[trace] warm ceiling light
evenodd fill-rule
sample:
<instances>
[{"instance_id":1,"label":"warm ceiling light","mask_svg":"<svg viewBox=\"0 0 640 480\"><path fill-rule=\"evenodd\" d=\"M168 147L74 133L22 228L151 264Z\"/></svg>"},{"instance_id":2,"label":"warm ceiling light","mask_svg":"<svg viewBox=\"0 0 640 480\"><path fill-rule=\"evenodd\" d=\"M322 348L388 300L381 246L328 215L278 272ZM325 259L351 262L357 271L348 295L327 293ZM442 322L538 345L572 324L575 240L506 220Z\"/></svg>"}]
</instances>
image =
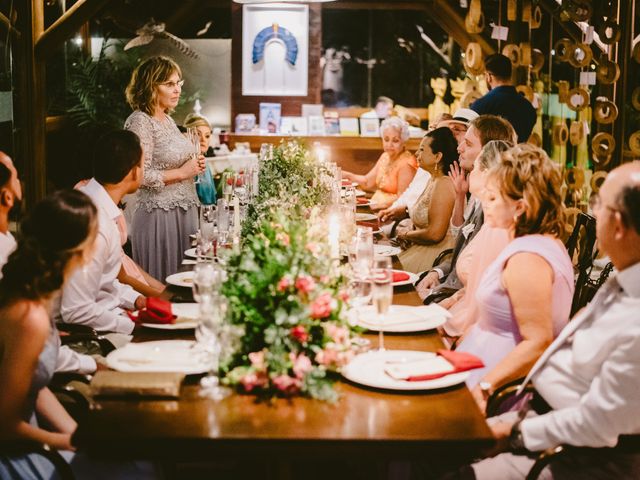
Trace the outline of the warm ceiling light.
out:
<instances>
[{"instance_id":1,"label":"warm ceiling light","mask_svg":"<svg viewBox=\"0 0 640 480\"><path fill-rule=\"evenodd\" d=\"M335 1L337 0L278 0L232 0L236 3L245 4L256 4L277 3L322 3Z\"/></svg>"}]
</instances>

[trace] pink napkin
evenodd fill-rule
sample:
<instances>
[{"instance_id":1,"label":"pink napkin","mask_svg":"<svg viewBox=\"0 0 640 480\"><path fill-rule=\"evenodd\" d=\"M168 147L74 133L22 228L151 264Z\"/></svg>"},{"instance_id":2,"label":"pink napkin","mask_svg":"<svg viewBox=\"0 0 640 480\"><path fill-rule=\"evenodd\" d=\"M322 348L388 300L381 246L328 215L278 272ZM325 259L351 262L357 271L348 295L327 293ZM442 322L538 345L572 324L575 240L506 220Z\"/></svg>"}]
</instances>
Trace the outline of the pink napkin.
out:
<instances>
[{"instance_id":1,"label":"pink napkin","mask_svg":"<svg viewBox=\"0 0 640 480\"><path fill-rule=\"evenodd\" d=\"M365 205L369 203L370 200L368 198L362 197L357 197L356 200L357 204Z\"/></svg>"},{"instance_id":2,"label":"pink napkin","mask_svg":"<svg viewBox=\"0 0 640 480\"><path fill-rule=\"evenodd\" d=\"M481 359L469 353L465 352L452 351L445 349L437 350L437 354L445 358L454 367L453 371L442 372L433 374L411 376L406 379L408 381L425 381L440 378L452 374L466 371L478 368L483 368L484 364Z\"/></svg>"}]
</instances>

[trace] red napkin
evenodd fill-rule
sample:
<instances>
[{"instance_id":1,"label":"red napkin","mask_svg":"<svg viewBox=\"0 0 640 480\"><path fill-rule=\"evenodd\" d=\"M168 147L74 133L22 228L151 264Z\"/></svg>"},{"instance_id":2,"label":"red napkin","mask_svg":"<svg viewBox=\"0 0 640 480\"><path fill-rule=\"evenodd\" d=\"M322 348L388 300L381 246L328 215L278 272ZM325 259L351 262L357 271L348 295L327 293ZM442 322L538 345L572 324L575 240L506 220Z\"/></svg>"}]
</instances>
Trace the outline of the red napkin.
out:
<instances>
[{"instance_id":1,"label":"red napkin","mask_svg":"<svg viewBox=\"0 0 640 480\"><path fill-rule=\"evenodd\" d=\"M357 204L365 205L369 203L369 199L364 197L357 197L356 200Z\"/></svg>"},{"instance_id":2,"label":"red napkin","mask_svg":"<svg viewBox=\"0 0 640 480\"><path fill-rule=\"evenodd\" d=\"M408 280L411 276L409 274L405 272L401 272L393 271L392 276L392 282L400 282Z\"/></svg>"},{"instance_id":3,"label":"red napkin","mask_svg":"<svg viewBox=\"0 0 640 480\"><path fill-rule=\"evenodd\" d=\"M371 227L374 231L379 229L379 226L377 222L358 221L358 222L355 223L359 226L367 227Z\"/></svg>"},{"instance_id":4,"label":"red napkin","mask_svg":"<svg viewBox=\"0 0 640 480\"><path fill-rule=\"evenodd\" d=\"M465 352L452 351L445 349L437 350L437 354L445 358L450 363L454 366L454 371L408 377L406 381L422 381L436 379L448 375L478 368L483 368L484 364L481 359L469 353Z\"/></svg>"},{"instance_id":5,"label":"red napkin","mask_svg":"<svg viewBox=\"0 0 640 480\"><path fill-rule=\"evenodd\" d=\"M170 301L155 297L148 297L146 307L135 314L131 312L128 312L129 317L135 322L140 323L146 323L173 324L177 316L172 313L172 307Z\"/></svg>"},{"instance_id":6,"label":"red napkin","mask_svg":"<svg viewBox=\"0 0 640 480\"><path fill-rule=\"evenodd\" d=\"M349 180L342 180L342 185L343 187L347 187L352 185L352 182Z\"/></svg>"}]
</instances>

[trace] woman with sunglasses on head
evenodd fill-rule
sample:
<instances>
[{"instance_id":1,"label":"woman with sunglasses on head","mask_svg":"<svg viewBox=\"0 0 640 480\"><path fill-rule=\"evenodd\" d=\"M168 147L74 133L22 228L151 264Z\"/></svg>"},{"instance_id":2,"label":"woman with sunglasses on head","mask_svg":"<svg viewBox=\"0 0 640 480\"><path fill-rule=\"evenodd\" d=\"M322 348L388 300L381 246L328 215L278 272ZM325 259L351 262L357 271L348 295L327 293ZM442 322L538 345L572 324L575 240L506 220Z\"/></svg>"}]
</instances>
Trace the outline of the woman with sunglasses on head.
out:
<instances>
[{"instance_id":1,"label":"woman with sunglasses on head","mask_svg":"<svg viewBox=\"0 0 640 480\"><path fill-rule=\"evenodd\" d=\"M169 57L157 56L143 61L134 71L126 91L127 101L134 110L125 123L125 128L134 132L139 136L144 152L144 180L137 194L136 208L132 223L132 243L134 260L153 277L162 280L179 270L183 252L190 247L189 235L197 231L198 224L197 211L198 199L194 182L194 177L205 170L204 156L195 156L193 145L179 130L174 121L169 115L177 106L184 83L180 67Z\"/></svg>"}]
</instances>

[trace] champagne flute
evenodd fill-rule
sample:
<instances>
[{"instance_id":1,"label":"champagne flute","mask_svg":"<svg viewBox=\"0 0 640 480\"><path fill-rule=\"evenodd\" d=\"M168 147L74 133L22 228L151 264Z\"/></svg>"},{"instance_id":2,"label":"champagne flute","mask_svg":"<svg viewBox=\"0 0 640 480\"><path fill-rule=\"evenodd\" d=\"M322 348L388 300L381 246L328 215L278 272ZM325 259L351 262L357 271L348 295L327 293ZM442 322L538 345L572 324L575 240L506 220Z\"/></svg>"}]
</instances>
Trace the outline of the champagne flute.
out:
<instances>
[{"instance_id":1,"label":"champagne flute","mask_svg":"<svg viewBox=\"0 0 640 480\"><path fill-rule=\"evenodd\" d=\"M192 150L191 156L197 160L198 156L201 154L200 145L200 141L198 131L196 127L188 127L187 130L186 135L191 144ZM204 173L199 173L195 178L194 183L201 183L204 179Z\"/></svg>"},{"instance_id":2,"label":"champagne flute","mask_svg":"<svg viewBox=\"0 0 640 480\"><path fill-rule=\"evenodd\" d=\"M390 257L379 257L374 260L372 275L372 280L373 284L372 293L373 301L378 315L377 322L379 325L379 350L384 352L384 335L383 328L386 315L392 302L393 291L391 261Z\"/></svg>"}]
</instances>

